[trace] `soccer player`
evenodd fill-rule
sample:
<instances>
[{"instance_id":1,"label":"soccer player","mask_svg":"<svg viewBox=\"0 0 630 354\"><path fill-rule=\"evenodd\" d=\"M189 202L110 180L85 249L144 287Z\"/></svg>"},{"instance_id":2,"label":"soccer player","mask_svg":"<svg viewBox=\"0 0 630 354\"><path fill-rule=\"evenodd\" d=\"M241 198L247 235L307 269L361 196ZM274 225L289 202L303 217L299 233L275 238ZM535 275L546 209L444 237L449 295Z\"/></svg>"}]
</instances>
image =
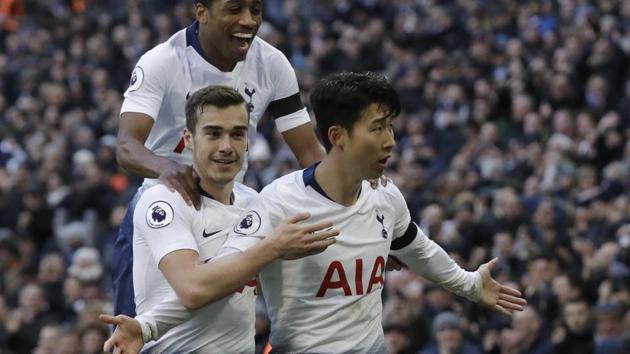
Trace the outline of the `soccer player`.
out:
<instances>
[{"instance_id":1,"label":"soccer player","mask_svg":"<svg viewBox=\"0 0 630 354\"><path fill-rule=\"evenodd\" d=\"M320 254L294 261L275 260L262 270L259 277L271 321L271 343L274 353L386 353L381 323L382 313L381 293L384 281L385 261L391 252L418 274L457 294L506 314L522 310L526 302L518 291L501 285L489 273L496 263L496 259L484 264L476 272L468 272L460 268L441 247L428 238L411 219L404 198L396 186L390 183L385 188L371 189L365 179L377 178L382 174L396 144L391 122L400 112L399 99L393 88L385 79L374 74L341 73L317 83L311 96L311 102L327 154L321 162L278 179L264 189L241 220L253 219L252 223L238 223L223 247L219 255L243 252L261 242L286 216L309 210L313 221L330 220L340 232L336 243Z\"/></svg>"},{"instance_id":2,"label":"soccer player","mask_svg":"<svg viewBox=\"0 0 630 354\"><path fill-rule=\"evenodd\" d=\"M299 213L287 220L262 242L239 256L217 261L212 260L251 198L258 194L234 180L243 163L247 144L248 119L246 103L241 95L234 89L221 86L211 86L193 93L186 105L187 127L184 133L185 146L192 151L193 167L200 179L198 187L203 198L200 211L186 204L182 196L161 184L147 188L139 199L134 212L133 259L134 287L138 312L141 316L174 291L185 307L196 310L188 321L176 327L159 340L148 345L144 352L161 353L252 353L254 349L255 296L253 286L242 286L253 278L264 265L279 257L290 259L320 252L334 242L335 230L322 230L331 228L332 224L325 222L314 224L298 223L307 218L309 214ZM105 317L113 324L118 324L115 319Z\"/></svg>"},{"instance_id":3,"label":"soccer player","mask_svg":"<svg viewBox=\"0 0 630 354\"><path fill-rule=\"evenodd\" d=\"M390 183L384 188L373 189L363 180L380 177L395 145L391 122L400 112L399 99L391 85L384 79L373 74L342 73L318 82L311 97L319 131L328 152L322 162L280 178L264 189L233 229L218 256L229 258L256 247L288 216L308 210L313 221L330 220L340 232L335 244L322 253L293 261L275 260L258 273L271 321L271 342L274 353L386 353L381 321L382 313L381 293L384 281L385 261L389 253L397 256L417 273L455 293L508 315L515 311L521 311L526 302L518 291L501 285L492 278L490 272L496 264L496 259L483 265L473 273L462 269L436 244L425 235L411 219L404 198L398 189ZM132 337L137 339L140 326L156 328L155 321L164 322L165 317L178 317L179 322L186 319L185 309L165 311L162 303L162 310L152 312L153 318L128 321L116 342L125 347ZM145 335L145 340L150 340L152 335Z\"/></svg>"},{"instance_id":4,"label":"soccer player","mask_svg":"<svg viewBox=\"0 0 630 354\"><path fill-rule=\"evenodd\" d=\"M181 194L189 205L201 206L201 200L196 188L195 176L191 167L191 152L184 148L183 130L185 125L184 103L196 90L209 85L225 85L237 89L245 98L249 117L248 133L251 138L263 113L268 110L275 119L275 124L303 167L320 160L325 154L313 131L309 117L302 103L294 70L284 55L255 35L262 21L262 0L194 0L196 19L189 27L176 33L168 40L145 53L134 68L122 107L118 136L117 159L121 167L128 171L145 177L144 184L131 201L114 246L112 266L115 313L135 314L131 264L132 260L131 236L133 231L133 214L135 205L142 191L158 181ZM237 180L241 180L247 166L246 159Z\"/></svg>"}]
</instances>

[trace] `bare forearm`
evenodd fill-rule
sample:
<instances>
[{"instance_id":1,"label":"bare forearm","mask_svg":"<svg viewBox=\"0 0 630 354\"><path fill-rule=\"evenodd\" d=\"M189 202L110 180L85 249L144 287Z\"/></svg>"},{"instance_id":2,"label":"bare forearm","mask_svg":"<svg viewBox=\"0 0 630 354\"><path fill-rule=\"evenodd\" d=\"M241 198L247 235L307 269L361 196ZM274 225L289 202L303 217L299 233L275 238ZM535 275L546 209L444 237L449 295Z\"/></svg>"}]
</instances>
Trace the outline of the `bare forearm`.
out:
<instances>
[{"instance_id":1,"label":"bare forearm","mask_svg":"<svg viewBox=\"0 0 630 354\"><path fill-rule=\"evenodd\" d=\"M117 162L122 168L131 173L147 178L157 178L160 174L164 166L172 163L170 160L156 155L148 149L140 142L133 140L126 142L121 142L117 149Z\"/></svg>"},{"instance_id":2,"label":"bare forearm","mask_svg":"<svg viewBox=\"0 0 630 354\"><path fill-rule=\"evenodd\" d=\"M194 288L194 295L191 303L186 305L191 308L198 308L210 302L216 301L237 291L256 276L266 265L277 258L269 242L263 240L251 248L234 256L214 260L196 267L193 277L192 283Z\"/></svg>"},{"instance_id":3,"label":"bare forearm","mask_svg":"<svg viewBox=\"0 0 630 354\"><path fill-rule=\"evenodd\" d=\"M302 152L296 155L299 164L301 168L305 168L311 165L316 162L320 161L326 156L325 150L321 144L317 143L315 145L303 150Z\"/></svg>"}]
</instances>

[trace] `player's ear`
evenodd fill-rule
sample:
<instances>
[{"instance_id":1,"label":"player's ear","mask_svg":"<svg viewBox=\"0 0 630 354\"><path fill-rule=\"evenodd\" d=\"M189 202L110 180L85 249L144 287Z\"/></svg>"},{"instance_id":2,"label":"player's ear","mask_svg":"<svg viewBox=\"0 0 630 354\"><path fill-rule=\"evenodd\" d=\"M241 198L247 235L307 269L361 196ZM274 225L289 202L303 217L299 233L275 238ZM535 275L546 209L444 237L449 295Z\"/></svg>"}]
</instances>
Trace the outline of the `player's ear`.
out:
<instances>
[{"instance_id":1,"label":"player's ear","mask_svg":"<svg viewBox=\"0 0 630 354\"><path fill-rule=\"evenodd\" d=\"M194 150L193 135L193 133L186 128L184 130L184 141L186 148L191 149L189 150Z\"/></svg>"},{"instance_id":2,"label":"player's ear","mask_svg":"<svg viewBox=\"0 0 630 354\"><path fill-rule=\"evenodd\" d=\"M343 150L343 147L345 143L345 138L344 129L341 127L337 125L332 125L328 130L328 138L330 142L333 147L337 147Z\"/></svg>"},{"instance_id":3,"label":"player's ear","mask_svg":"<svg viewBox=\"0 0 630 354\"><path fill-rule=\"evenodd\" d=\"M209 9L200 2L197 2L195 6L195 14L196 18L199 22L203 24L207 24L208 20L208 11Z\"/></svg>"}]
</instances>

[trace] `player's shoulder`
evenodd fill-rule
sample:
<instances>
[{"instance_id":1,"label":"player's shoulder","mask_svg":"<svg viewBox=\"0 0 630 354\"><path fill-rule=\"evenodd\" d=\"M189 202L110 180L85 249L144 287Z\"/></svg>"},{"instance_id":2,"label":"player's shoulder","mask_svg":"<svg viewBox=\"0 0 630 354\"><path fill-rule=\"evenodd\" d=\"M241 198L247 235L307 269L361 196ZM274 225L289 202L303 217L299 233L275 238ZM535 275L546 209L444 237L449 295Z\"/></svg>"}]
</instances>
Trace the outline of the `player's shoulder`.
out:
<instances>
[{"instance_id":1,"label":"player's shoulder","mask_svg":"<svg viewBox=\"0 0 630 354\"><path fill-rule=\"evenodd\" d=\"M162 228L172 223L175 219L176 214L187 215L194 211L194 207L188 206L179 193L170 191L167 187L161 184L156 184L143 191L136 205L134 213L134 223L138 223L137 225L146 225L139 221L145 218L147 226L153 229Z\"/></svg>"},{"instance_id":2,"label":"player's shoulder","mask_svg":"<svg viewBox=\"0 0 630 354\"><path fill-rule=\"evenodd\" d=\"M149 206L158 202L162 202L168 204L171 209L178 210L184 210L191 208L185 201L181 195L177 192L169 190L165 185L159 183L144 190L141 195L137 205Z\"/></svg>"},{"instance_id":3,"label":"player's shoulder","mask_svg":"<svg viewBox=\"0 0 630 354\"><path fill-rule=\"evenodd\" d=\"M250 50L255 54L258 65L263 66L269 67L276 70L278 69L283 70L285 69L285 66L290 66L289 62L285 55L278 49L261 38L256 36L252 43L252 47Z\"/></svg>"},{"instance_id":4,"label":"player's shoulder","mask_svg":"<svg viewBox=\"0 0 630 354\"><path fill-rule=\"evenodd\" d=\"M275 199L282 198L288 196L292 196L296 197L298 192L303 188L303 183L301 184L299 183L303 170L298 170L300 171L295 171L280 177L276 179L261 190L260 195L264 198L268 198Z\"/></svg>"},{"instance_id":5,"label":"player's shoulder","mask_svg":"<svg viewBox=\"0 0 630 354\"><path fill-rule=\"evenodd\" d=\"M245 206L250 204L250 202L258 196L258 192L255 190L239 182L234 183L233 191L235 200L235 204L241 206Z\"/></svg>"},{"instance_id":6,"label":"player's shoulder","mask_svg":"<svg viewBox=\"0 0 630 354\"><path fill-rule=\"evenodd\" d=\"M173 68L175 64L179 61L179 57L178 52L185 47L185 35L184 30L181 30L172 35L169 39L153 47L142 55L139 61L139 65L147 65L165 68ZM170 72L169 70L164 72Z\"/></svg>"},{"instance_id":7,"label":"player's shoulder","mask_svg":"<svg viewBox=\"0 0 630 354\"><path fill-rule=\"evenodd\" d=\"M370 186L370 182L366 181L363 182L363 190L369 189L372 193L377 195L380 197L385 198L391 201L396 202L405 202L404 196L400 190L392 180L388 180L387 185L384 187L380 181L378 186L375 190Z\"/></svg>"}]
</instances>

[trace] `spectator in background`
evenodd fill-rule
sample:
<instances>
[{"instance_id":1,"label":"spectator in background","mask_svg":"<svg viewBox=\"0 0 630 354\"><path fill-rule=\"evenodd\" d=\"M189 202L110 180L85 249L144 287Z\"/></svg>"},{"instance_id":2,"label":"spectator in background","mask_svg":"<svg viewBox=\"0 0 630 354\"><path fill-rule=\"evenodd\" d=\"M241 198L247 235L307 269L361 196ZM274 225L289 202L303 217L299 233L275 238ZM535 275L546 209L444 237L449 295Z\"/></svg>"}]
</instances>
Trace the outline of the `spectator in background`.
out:
<instances>
[{"instance_id":1,"label":"spectator in background","mask_svg":"<svg viewBox=\"0 0 630 354\"><path fill-rule=\"evenodd\" d=\"M465 328L461 318L456 314L452 312L442 312L433 319L433 331L436 343L432 345L428 348L420 352L420 354L440 354L444 353L455 354L481 354L480 349L469 341L465 339Z\"/></svg>"},{"instance_id":2,"label":"spectator in background","mask_svg":"<svg viewBox=\"0 0 630 354\"><path fill-rule=\"evenodd\" d=\"M562 324L555 329L552 337L555 353L559 354L561 353L590 354L595 353L595 336L592 318L588 303L580 299L574 299L564 304L562 312Z\"/></svg>"}]
</instances>

